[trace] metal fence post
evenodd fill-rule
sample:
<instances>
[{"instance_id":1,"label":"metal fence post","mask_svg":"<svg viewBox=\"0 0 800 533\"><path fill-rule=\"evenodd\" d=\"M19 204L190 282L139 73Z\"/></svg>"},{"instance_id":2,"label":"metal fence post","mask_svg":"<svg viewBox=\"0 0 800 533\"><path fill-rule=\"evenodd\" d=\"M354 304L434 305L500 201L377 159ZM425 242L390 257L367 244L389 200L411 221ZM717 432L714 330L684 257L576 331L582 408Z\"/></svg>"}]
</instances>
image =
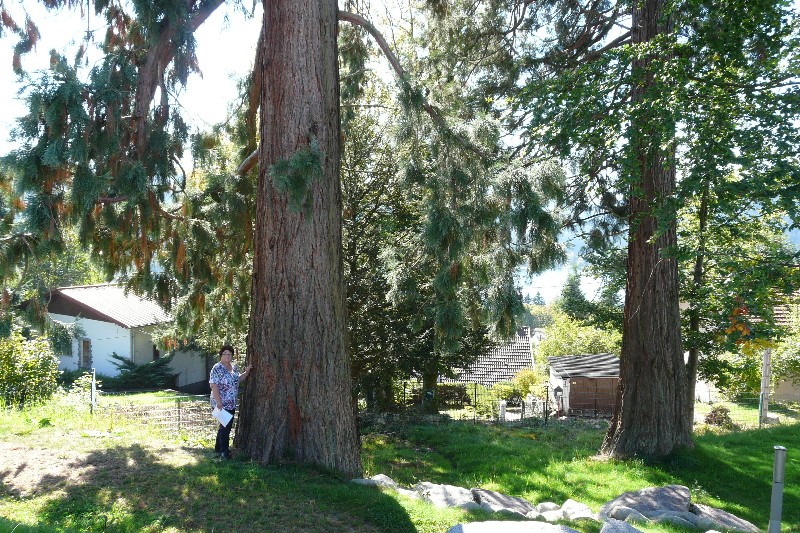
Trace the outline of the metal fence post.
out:
<instances>
[{"instance_id":1,"label":"metal fence post","mask_svg":"<svg viewBox=\"0 0 800 533\"><path fill-rule=\"evenodd\" d=\"M96 402L96 372L95 368L92 368L92 376L90 392L90 414L93 414Z\"/></svg>"},{"instance_id":2,"label":"metal fence post","mask_svg":"<svg viewBox=\"0 0 800 533\"><path fill-rule=\"evenodd\" d=\"M477 382L473 384L473 394L474 398L473 405L473 422L477 424L477 410L478 406L477 389Z\"/></svg>"},{"instance_id":3,"label":"metal fence post","mask_svg":"<svg viewBox=\"0 0 800 533\"><path fill-rule=\"evenodd\" d=\"M547 424L549 416L549 383L548 383L545 388L545 392L544 415L544 419L545 425Z\"/></svg>"},{"instance_id":4,"label":"metal fence post","mask_svg":"<svg viewBox=\"0 0 800 533\"><path fill-rule=\"evenodd\" d=\"M770 513L770 518L768 528L768 533L780 533L781 525L782 503L783 496L784 476L786 457L786 448L782 446L774 446L775 453L774 460L773 480Z\"/></svg>"}]
</instances>

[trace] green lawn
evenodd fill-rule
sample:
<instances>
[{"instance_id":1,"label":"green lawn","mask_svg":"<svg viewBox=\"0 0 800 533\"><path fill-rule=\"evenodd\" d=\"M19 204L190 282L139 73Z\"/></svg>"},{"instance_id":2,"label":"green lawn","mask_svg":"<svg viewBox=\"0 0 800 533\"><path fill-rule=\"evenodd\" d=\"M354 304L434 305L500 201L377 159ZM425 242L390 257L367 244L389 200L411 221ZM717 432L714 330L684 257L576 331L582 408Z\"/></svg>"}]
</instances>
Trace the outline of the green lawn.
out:
<instances>
[{"instance_id":1,"label":"green lawn","mask_svg":"<svg viewBox=\"0 0 800 533\"><path fill-rule=\"evenodd\" d=\"M695 420L703 420L712 409L720 407L727 409L732 422L741 429L759 428L759 398L748 398L738 401L724 401L711 404L699 402L695 404ZM800 422L800 402L782 402L780 403L770 403L768 409L770 414L777 417L782 424L795 424Z\"/></svg>"},{"instance_id":2,"label":"green lawn","mask_svg":"<svg viewBox=\"0 0 800 533\"><path fill-rule=\"evenodd\" d=\"M241 531L356 531L443 532L459 522L498 519L498 515L437 508L387 492L349 483L328 472L292 464L265 467L239 459L224 463L214 458L208 438L169 437L118 416L90 415L61 402L32 408L0 411L0 472L5 477L0 499L0 531L159 531L182 532ZM455 422L419 424L394 423L362 428L365 475L386 474L405 486L425 481L491 489L525 498L534 503L548 500L560 503L569 498L587 503L593 510L624 491L678 482L691 488L693 500L722 508L767 528L774 444L788 448L783 531L800 531L800 486L790 481L800 479L800 425L731 433L705 432L696 436L696 449L682 453L666 465L649 465L639 461L612 461L595 458L604 431L578 423L509 427ZM590 520L570 524L584 533L597 533L600 525ZM680 529L650 526L648 532L676 532Z\"/></svg>"}]
</instances>

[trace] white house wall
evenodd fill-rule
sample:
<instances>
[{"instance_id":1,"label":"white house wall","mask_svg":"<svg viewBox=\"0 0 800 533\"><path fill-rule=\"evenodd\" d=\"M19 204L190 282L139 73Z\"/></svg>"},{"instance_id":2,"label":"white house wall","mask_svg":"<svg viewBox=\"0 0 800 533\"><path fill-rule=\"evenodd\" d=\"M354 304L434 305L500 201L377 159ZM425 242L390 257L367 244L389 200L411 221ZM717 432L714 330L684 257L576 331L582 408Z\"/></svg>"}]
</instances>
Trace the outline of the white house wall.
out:
<instances>
[{"instance_id":1,"label":"white house wall","mask_svg":"<svg viewBox=\"0 0 800 533\"><path fill-rule=\"evenodd\" d=\"M800 384L797 384L791 381L780 381L773 387L772 394L774 400L783 401L800 401Z\"/></svg>"},{"instance_id":2,"label":"white house wall","mask_svg":"<svg viewBox=\"0 0 800 533\"><path fill-rule=\"evenodd\" d=\"M146 364L153 361L153 348L154 344L151 336L149 332L153 329L151 328L136 328L131 330L133 335L133 362L138 365Z\"/></svg>"},{"instance_id":3,"label":"white house wall","mask_svg":"<svg viewBox=\"0 0 800 533\"><path fill-rule=\"evenodd\" d=\"M66 323L77 322L84 331L82 338L87 338L91 340L92 356L92 365L97 373L112 376L118 374L118 368L112 363L116 361L110 357L113 352L124 358L131 358L131 334L130 330L120 327L112 323L51 313L50 316L55 320ZM73 352L71 356L60 356L59 368L63 370L74 370L79 368L80 356L80 340L73 340Z\"/></svg>"},{"instance_id":4,"label":"white house wall","mask_svg":"<svg viewBox=\"0 0 800 533\"><path fill-rule=\"evenodd\" d=\"M174 373L178 374L176 386L182 387L206 380L208 376L206 373L205 358L197 352L191 351L180 350L175 352L170 365Z\"/></svg>"}]
</instances>

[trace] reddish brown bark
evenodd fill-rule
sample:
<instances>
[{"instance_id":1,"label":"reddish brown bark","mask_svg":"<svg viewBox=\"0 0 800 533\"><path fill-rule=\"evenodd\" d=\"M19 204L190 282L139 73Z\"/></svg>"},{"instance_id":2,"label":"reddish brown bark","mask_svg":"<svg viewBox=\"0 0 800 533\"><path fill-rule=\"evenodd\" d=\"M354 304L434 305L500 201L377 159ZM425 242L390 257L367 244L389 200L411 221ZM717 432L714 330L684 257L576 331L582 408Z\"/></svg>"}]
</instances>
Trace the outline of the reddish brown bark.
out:
<instances>
[{"instance_id":1,"label":"reddish brown bark","mask_svg":"<svg viewBox=\"0 0 800 533\"><path fill-rule=\"evenodd\" d=\"M359 442L351 399L349 361L345 348L345 304L341 247L340 137L337 50L337 1L298 2L293 0L264 0L263 49L257 54L261 61L260 146L252 308L247 353L256 370L244 393L235 446L262 464L289 459L318 464L354 477L361 474ZM308 147L311 138L316 139L324 155L322 178L313 181L311 214L291 212L286 194L276 189L268 172L272 164Z\"/></svg>"},{"instance_id":2,"label":"reddish brown bark","mask_svg":"<svg viewBox=\"0 0 800 533\"><path fill-rule=\"evenodd\" d=\"M637 77L632 86L632 100L637 106L631 120L631 141L637 157L631 188L631 208L622 350L615 412L603 445L603 451L617 457L633 457L662 458L685 446L691 446L691 421L687 405L687 380L681 344L677 261L665 255L665 250L676 245L676 231L674 219L666 228L659 228L655 212L673 193L675 186L673 127L647 105L646 100L654 87L652 57L643 57L633 61L632 70ZM645 0L633 4L633 43L644 43L672 30L669 18L663 12L664 0Z\"/></svg>"}]
</instances>

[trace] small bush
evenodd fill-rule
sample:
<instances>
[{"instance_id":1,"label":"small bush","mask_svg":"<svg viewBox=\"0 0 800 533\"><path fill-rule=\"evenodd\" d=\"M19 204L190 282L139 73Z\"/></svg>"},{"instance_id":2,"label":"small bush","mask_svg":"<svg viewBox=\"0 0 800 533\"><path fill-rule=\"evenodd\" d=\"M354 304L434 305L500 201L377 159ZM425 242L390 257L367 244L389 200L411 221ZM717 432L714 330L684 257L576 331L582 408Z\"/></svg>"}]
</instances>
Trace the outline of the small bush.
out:
<instances>
[{"instance_id":1,"label":"small bush","mask_svg":"<svg viewBox=\"0 0 800 533\"><path fill-rule=\"evenodd\" d=\"M507 404L517 406L521 404L524 395L522 390L518 387L516 383L510 382L501 382L494 385L491 390L492 396L497 400L505 400Z\"/></svg>"},{"instance_id":2,"label":"small bush","mask_svg":"<svg viewBox=\"0 0 800 533\"><path fill-rule=\"evenodd\" d=\"M0 398L7 405L21 405L50 398L57 387L58 367L58 358L54 355L48 340L40 338L26 339L18 328L13 328L8 337L0 338Z\"/></svg>"},{"instance_id":3,"label":"small bush","mask_svg":"<svg viewBox=\"0 0 800 533\"><path fill-rule=\"evenodd\" d=\"M529 369L523 369L514 376L513 381L523 398L531 393L534 397L541 398L546 397L549 377L549 372L546 371L544 365L537 365L537 370Z\"/></svg>"},{"instance_id":4,"label":"small bush","mask_svg":"<svg viewBox=\"0 0 800 533\"><path fill-rule=\"evenodd\" d=\"M467 392L465 385L449 384L437 384L437 394L440 405L462 407L470 403L470 398Z\"/></svg>"},{"instance_id":5,"label":"small bush","mask_svg":"<svg viewBox=\"0 0 800 533\"><path fill-rule=\"evenodd\" d=\"M491 392L479 384L468 387L468 389L471 396L471 403L478 418L490 419L494 417L496 413L495 408L495 403Z\"/></svg>"},{"instance_id":6,"label":"small bush","mask_svg":"<svg viewBox=\"0 0 800 533\"><path fill-rule=\"evenodd\" d=\"M730 416L730 410L723 406L716 406L711 409L711 411L706 415L704 420L706 424L726 428L734 428L736 426Z\"/></svg>"},{"instance_id":7,"label":"small bush","mask_svg":"<svg viewBox=\"0 0 800 533\"><path fill-rule=\"evenodd\" d=\"M66 392L65 401L68 404L78 408L88 409L91 402L92 378L92 372L84 370L79 370L70 372L76 374L75 378L71 381ZM100 388L102 384L100 380L95 379L95 392L98 397L101 393Z\"/></svg>"},{"instance_id":8,"label":"small bush","mask_svg":"<svg viewBox=\"0 0 800 533\"><path fill-rule=\"evenodd\" d=\"M137 365L131 361L115 353L110 356L120 362L113 362L120 370L117 376L103 378L107 389L120 390L160 389L174 386L176 375L169 366L173 356L160 358L141 365Z\"/></svg>"}]
</instances>

